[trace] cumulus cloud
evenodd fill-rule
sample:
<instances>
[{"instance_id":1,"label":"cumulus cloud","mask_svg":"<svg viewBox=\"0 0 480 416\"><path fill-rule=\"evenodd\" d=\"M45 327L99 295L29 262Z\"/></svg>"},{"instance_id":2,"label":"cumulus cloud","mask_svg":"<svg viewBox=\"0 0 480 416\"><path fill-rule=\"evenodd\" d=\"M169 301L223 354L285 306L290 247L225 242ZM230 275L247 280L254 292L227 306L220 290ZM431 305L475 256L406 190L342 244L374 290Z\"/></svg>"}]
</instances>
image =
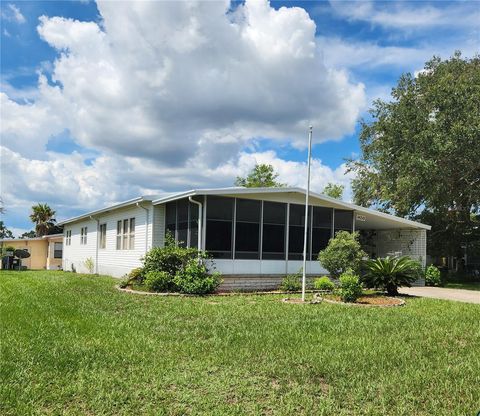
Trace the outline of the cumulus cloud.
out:
<instances>
[{"instance_id":1,"label":"cumulus cloud","mask_svg":"<svg viewBox=\"0 0 480 416\"><path fill-rule=\"evenodd\" d=\"M267 1L247 0L245 4L234 6L226 2L97 2L102 22L85 22L59 17L41 17L37 30L40 37L58 51L57 58L50 69L39 74L37 93L28 92L26 100L20 100L21 92L6 88L2 96L2 190L6 204L24 211L35 201L47 201L62 214L83 211L141 194L182 189L231 185L237 175L245 174L257 163L271 163L280 173L281 180L294 186L303 184L305 166L301 163L284 161L273 152L249 153L244 150L254 140L270 139L289 142L300 148L304 148L307 125L314 124L316 142L336 140L353 131L358 116L365 106L364 85L352 82L345 70L326 66L315 38L315 23L303 9L297 7L273 9ZM67 130L76 143L98 152L99 156L87 163L81 153L66 155L45 151L49 139ZM313 188L319 191L329 180L348 184L343 165L334 171L315 159L313 166Z\"/></svg>"}]
</instances>

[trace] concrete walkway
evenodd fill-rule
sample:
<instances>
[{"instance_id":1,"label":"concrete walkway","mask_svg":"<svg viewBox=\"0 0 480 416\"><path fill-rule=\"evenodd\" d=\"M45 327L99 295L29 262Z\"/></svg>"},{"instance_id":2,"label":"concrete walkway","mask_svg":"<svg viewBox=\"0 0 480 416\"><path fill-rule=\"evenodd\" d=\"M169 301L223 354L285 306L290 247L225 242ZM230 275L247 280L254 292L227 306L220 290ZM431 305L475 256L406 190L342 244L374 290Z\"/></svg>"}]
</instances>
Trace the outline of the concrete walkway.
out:
<instances>
[{"instance_id":1,"label":"concrete walkway","mask_svg":"<svg viewBox=\"0 0 480 416\"><path fill-rule=\"evenodd\" d=\"M455 289L435 287L413 287L409 288L405 287L399 289L400 294L405 294L413 296L425 297L439 299L450 300L471 303L480 304L480 291L469 290L459 289Z\"/></svg>"}]
</instances>

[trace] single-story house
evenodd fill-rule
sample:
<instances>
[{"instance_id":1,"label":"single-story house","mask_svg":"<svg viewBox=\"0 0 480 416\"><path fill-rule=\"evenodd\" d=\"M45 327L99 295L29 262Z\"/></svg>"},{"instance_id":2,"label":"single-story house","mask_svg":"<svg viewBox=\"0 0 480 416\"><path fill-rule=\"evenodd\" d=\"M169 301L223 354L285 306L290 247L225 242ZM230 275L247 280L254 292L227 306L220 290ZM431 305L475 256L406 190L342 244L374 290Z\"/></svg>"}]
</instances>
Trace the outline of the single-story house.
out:
<instances>
[{"instance_id":1,"label":"single-story house","mask_svg":"<svg viewBox=\"0 0 480 416\"><path fill-rule=\"evenodd\" d=\"M141 266L141 258L152 247L164 245L166 232L171 232L176 240L189 247L201 247L213 256L216 270L222 273L224 280L224 288L275 288L286 274L298 272L302 266L305 216L305 190L300 188L236 188L202 189L167 194L143 196L59 222L64 226L64 246L63 269L87 273L88 267L85 262L94 264L94 272L120 277L128 273L131 269ZM316 193L310 193L308 223L308 258L306 271L309 276L327 273L317 260L317 253L326 247L330 238L339 230L360 231L365 249L374 257L382 257L392 253L408 255L425 264L426 256L426 233L430 226L348 203Z\"/></svg>"},{"instance_id":2,"label":"single-story house","mask_svg":"<svg viewBox=\"0 0 480 416\"><path fill-rule=\"evenodd\" d=\"M8 247L13 247L15 250L18 249L29 251L30 257L22 259L22 266L28 269L38 269L57 270L62 268L63 234L53 234L40 237L16 239L4 239L0 240L0 244L3 248Z\"/></svg>"}]
</instances>

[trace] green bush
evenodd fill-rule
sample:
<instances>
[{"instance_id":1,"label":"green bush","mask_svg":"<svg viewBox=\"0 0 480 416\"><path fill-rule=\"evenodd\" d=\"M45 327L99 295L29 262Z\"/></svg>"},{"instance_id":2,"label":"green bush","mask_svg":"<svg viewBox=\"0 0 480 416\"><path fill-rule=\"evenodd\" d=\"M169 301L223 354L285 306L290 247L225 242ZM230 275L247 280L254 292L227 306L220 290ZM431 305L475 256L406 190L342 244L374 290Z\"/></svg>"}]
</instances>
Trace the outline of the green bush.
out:
<instances>
[{"instance_id":1,"label":"green bush","mask_svg":"<svg viewBox=\"0 0 480 416\"><path fill-rule=\"evenodd\" d=\"M151 291L158 292L164 292L175 291L176 287L173 280L174 280L167 272L161 271L150 271L145 274L144 284L147 289Z\"/></svg>"},{"instance_id":2,"label":"green bush","mask_svg":"<svg viewBox=\"0 0 480 416\"><path fill-rule=\"evenodd\" d=\"M351 269L357 274L359 271L362 259L368 256L362 249L358 239L358 233L352 233L345 231L339 231L329 242L326 248L318 254L318 259L322 266L329 271L332 278L337 278L349 269Z\"/></svg>"},{"instance_id":3,"label":"green bush","mask_svg":"<svg viewBox=\"0 0 480 416\"><path fill-rule=\"evenodd\" d=\"M425 272L425 284L429 286L440 286L442 282L441 281L441 273L439 269L435 266L433 265L429 265Z\"/></svg>"},{"instance_id":4,"label":"green bush","mask_svg":"<svg viewBox=\"0 0 480 416\"><path fill-rule=\"evenodd\" d=\"M198 257L198 251L194 248L186 248L178 246L170 233L167 232L165 246L163 247L154 247L147 253L143 259L143 267L145 274L151 271L158 271L165 272L174 277L189 261ZM205 258L205 253L201 255Z\"/></svg>"},{"instance_id":5,"label":"green bush","mask_svg":"<svg viewBox=\"0 0 480 416\"><path fill-rule=\"evenodd\" d=\"M206 294L215 292L215 291L221 283L220 273L215 273L209 274L208 270L204 262L199 262L198 259L191 259L182 269L178 270L173 280L174 283L180 292L188 294Z\"/></svg>"},{"instance_id":6,"label":"green bush","mask_svg":"<svg viewBox=\"0 0 480 416\"><path fill-rule=\"evenodd\" d=\"M124 288L128 287L130 283L130 279L127 277L120 280L119 286L120 288Z\"/></svg>"},{"instance_id":7,"label":"green bush","mask_svg":"<svg viewBox=\"0 0 480 416\"><path fill-rule=\"evenodd\" d=\"M335 289L335 285L327 276L323 276L316 279L315 279L314 283L314 287L316 290L325 291L332 291Z\"/></svg>"},{"instance_id":8,"label":"green bush","mask_svg":"<svg viewBox=\"0 0 480 416\"><path fill-rule=\"evenodd\" d=\"M298 272L298 273L286 276L282 281L282 282L279 288L283 291L290 292L296 292L300 290L301 288L301 272Z\"/></svg>"},{"instance_id":9,"label":"green bush","mask_svg":"<svg viewBox=\"0 0 480 416\"><path fill-rule=\"evenodd\" d=\"M363 277L363 281L367 287L385 290L389 295L393 296L398 295L398 287L403 286L410 287L412 283L421 277L421 265L407 256L396 258L388 257L365 261L365 273Z\"/></svg>"},{"instance_id":10,"label":"green bush","mask_svg":"<svg viewBox=\"0 0 480 416\"><path fill-rule=\"evenodd\" d=\"M128 275L128 284L136 283L137 284L142 284L144 280L145 276L145 271L143 267L139 267L139 268L132 269Z\"/></svg>"},{"instance_id":11,"label":"green bush","mask_svg":"<svg viewBox=\"0 0 480 416\"><path fill-rule=\"evenodd\" d=\"M340 287L339 292L341 298L343 302L347 302L351 303L356 301L362 294L363 292L359 277L350 269L340 275L339 279L340 283Z\"/></svg>"}]
</instances>

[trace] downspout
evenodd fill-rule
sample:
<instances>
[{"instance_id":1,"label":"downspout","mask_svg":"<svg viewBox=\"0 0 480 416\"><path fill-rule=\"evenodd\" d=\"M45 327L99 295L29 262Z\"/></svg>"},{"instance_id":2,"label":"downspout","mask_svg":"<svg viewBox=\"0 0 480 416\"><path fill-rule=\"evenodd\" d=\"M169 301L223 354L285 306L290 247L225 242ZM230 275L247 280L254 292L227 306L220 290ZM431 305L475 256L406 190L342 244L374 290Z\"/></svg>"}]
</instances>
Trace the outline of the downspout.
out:
<instances>
[{"instance_id":1,"label":"downspout","mask_svg":"<svg viewBox=\"0 0 480 416\"><path fill-rule=\"evenodd\" d=\"M90 216L90 219L96 221L96 239L95 258L95 274L99 275L98 274L98 260L99 240L99 219L95 218L92 216Z\"/></svg>"},{"instance_id":2,"label":"downspout","mask_svg":"<svg viewBox=\"0 0 480 416\"><path fill-rule=\"evenodd\" d=\"M201 245L202 241L202 227L203 209L203 204L195 200L190 196L188 199L189 199L189 201L197 205L198 205L199 209L198 220L198 240L197 245L199 256L202 249Z\"/></svg>"},{"instance_id":3,"label":"downspout","mask_svg":"<svg viewBox=\"0 0 480 416\"><path fill-rule=\"evenodd\" d=\"M137 202L136 205L136 206L145 210L146 212L146 227L145 250L145 254L147 254L148 250L149 229L149 209L144 207ZM152 234L152 238L153 240L153 236Z\"/></svg>"}]
</instances>

